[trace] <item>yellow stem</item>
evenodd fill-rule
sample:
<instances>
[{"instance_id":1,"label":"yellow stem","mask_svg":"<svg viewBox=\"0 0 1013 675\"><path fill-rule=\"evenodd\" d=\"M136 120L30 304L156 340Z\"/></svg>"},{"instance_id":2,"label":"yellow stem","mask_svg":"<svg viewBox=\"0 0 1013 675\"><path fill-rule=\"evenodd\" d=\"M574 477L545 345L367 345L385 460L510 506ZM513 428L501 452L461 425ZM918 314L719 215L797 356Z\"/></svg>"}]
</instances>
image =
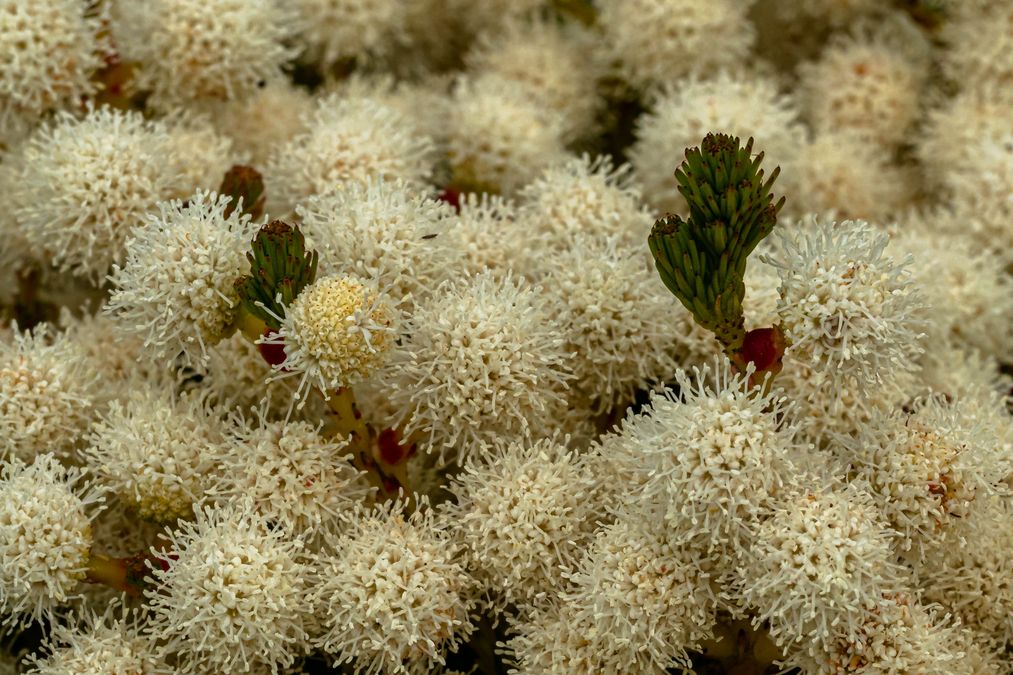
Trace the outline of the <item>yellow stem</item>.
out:
<instances>
[{"instance_id":1,"label":"yellow stem","mask_svg":"<svg viewBox=\"0 0 1013 675\"><path fill-rule=\"evenodd\" d=\"M150 559L154 560L153 555L146 553L141 553L136 555L120 558L116 558L98 554L92 554L89 558L85 580L90 583L96 583L105 585L134 597L140 596L144 587L147 583L146 578L150 571L145 562Z\"/></svg>"},{"instance_id":2,"label":"yellow stem","mask_svg":"<svg viewBox=\"0 0 1013 675\"><path fill-rule=\"evenodd\" d=\"M356 403L352 389L348 387L342 387L332 393L327 402L334 415L332 429L335 434L349 439L349 446L357 466L368 473L370 479L384 495L396 494L398 488L403 488L409 499L411 495L407 480L406 461L390 464L384 461L378 450L375 432L364 421Z\"/></svg>"},{"instance_id":3,"label":"yellow stem","mask_svg":"<svg viewBox=\"0 0 1013 675\"><path fill-rule=\"evenodd\" d=\"M250 343L254 343L261 337L268 328L267 324L257 317L249 313L244 306L240 305L234 322L236 327Z\"/></svg>"}]
</instances>

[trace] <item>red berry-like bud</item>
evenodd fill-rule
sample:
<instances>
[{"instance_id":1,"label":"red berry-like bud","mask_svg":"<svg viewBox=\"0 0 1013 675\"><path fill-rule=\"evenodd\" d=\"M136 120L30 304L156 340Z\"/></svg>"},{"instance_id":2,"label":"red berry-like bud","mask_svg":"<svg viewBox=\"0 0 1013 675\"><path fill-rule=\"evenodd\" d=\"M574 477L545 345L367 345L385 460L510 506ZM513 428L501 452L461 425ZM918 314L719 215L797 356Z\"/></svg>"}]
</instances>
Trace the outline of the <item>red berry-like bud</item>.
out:
<instances>
[{"instance_id":1,"label":"red berry-like bud","mask_svg":"<svg viewBox=\"0 0 1013 675\"><path fill-rule=\"evenodd\" d=\"M446 187L440 194L438 197L439 200L447 203L454 207L455 211L459 213L460 211L460 205L461 195L460 191L452 187Z\"/></svg>"},{"instance_id":2,"label":"red berry-like bud","mask_svg":"<svg viewBox=\"0 0 1013 675\"><path fill-rule=\"evenodd\" d=\"M271 366L276 366L282 364L287 359L284 349L284 344L280 343L259 343L257 345L259 352L264 360ZM274 333L269 329L264 332L264 337L271 337Z\"/></svg>"},{"instance_id":3,"label":"red berry-like bud","mask_svg":"<svg viewBox=\"0 0 1013 675\"><path fill-rule=\"evenodd\" d=\"M746 333L740 352L744 360L754 364L758 372L766 372L774 370L779 371L786 345L782 332L776 327L753 329Z\"/></svg>"},{"instance_id":4,"label":"red berry-like bud","mask_svg":"<svg viewBox=\"0 0 1013 675\"><path fill-rule=\"evenodd\" d=\"M408 454L408 449L402 446L399 441L399 433L394 429L387 428L380 432L377 438L377 444L382 461L389 465L396 465L405 459Z\"/></svg>"}]
</instances>

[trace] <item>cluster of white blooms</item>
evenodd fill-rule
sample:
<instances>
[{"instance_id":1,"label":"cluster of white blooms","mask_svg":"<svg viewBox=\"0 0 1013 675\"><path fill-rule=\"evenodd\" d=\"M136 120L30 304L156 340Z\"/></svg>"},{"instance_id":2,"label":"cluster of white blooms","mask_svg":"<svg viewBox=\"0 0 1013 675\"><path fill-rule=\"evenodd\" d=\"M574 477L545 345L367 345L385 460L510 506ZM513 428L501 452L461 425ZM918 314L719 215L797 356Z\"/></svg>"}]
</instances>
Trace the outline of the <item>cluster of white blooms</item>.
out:
<instances>
[{"instance_id":1,"label":"cluster of white blooms","mask_svg":"<svg viewBox=\"0 0 1013 675\"><path fill-rule=\"evenodd\" d=\"M294 12L285 9L286 4L263 0L157 0L140 4L126 0L118 0L112 4L115 20L112 25L118 53L122 59L140 64L136 86L151 89L160 108L182 101L217 100L239 98L253 90L259 81L279 73L281 66L297 52L285 43L296 26Z\"/></svg>"},{"instance_id":2,"label":"cluster of white blooms","mask_svg":"<svg viewBox=\"0 0 1013 675\"><path fill-rule=\"evenodd\" d=\"M77 593L86 574L92 545L91 519L94 515L95 505L104 498L77 469L64 467L52 454L38 454L29 466L17 459L5 463L0 474L0 584L0 601L4 611L3 625L18 621L28 623L49 615L56 606L65 603Z\"/></svg>"},{"instance_id":3,"label":"cluster of white blooms","mask_svg":"<svg viewBox=\"0 0 1013 675\"><path fill-rule=\"evenodd\" d=\"M114 287L108 306L126 331L142 335L152 356L172 361L181 351L189 362L199 363L207 358L207 346L218 343L229 333L238 299L235 283L244 273L245 253L256 226L237 209L225 218L230 199L212 192L198 191L186 202L176 200L159 203L159 212L137 228L127 243L126 259L122 266L115 265L110 280Z\"/></svg>"},{"instance_id":4,"label":"cluster of white blooms","mask_svg":"<svg viewBox=\"0 0 1013 675\"><path fill-rule=\"evenodd\" d=\"M73 105L81 97L93 92L97 86L90 75L101 65L106 46L101 35L100 11L76 0L5 0L0 7L0 52L4 55L0 65L0 147L13 139L41 114Z\"/></svg>"},{"instance_id":5,"label":"cluster of white blooms","mask_svg":"<svg viewBox=\"0 0 1013 675\"><path fill-rule=\"evenodd\" d=\"M525 675L767 673L791 675L1009 675L1013 669L1013 26L1010 0L0 0L0 534L0 675L397 674ZM733 167L707 162L746 144Z\"/></svg>"},{"instance_id":6,"label":"cluster of white blooms","mask_svg":"<svg viewBox=\"0 0 1013 675\"><path fill-rule=\"evenodd\" d=\"M154 652L152 641L140 632L136 614L111 602L100 616L90 609L67 624L55 624L52 633L44 645L45 657L29 656L30 665L24 672L34 675L73 675L97 673L135 673L141 675L170 675L174 670Z\"/></svg>"},{"instance_id":7,"label":"cluster of white blooms","mask_svg":"<svg viewBox=\"0 0 1013 675\"><path fill-rule=\"evenodd\" d=\"M369 511L356 510L357 519L347 532L328 541L327 548L333 555L320 571L322 579L312 597L323 632L314 642L328 654L335 665L352 662L356 672L423 673L446 661L445 651L459 644L474 628L470 614L475 602L475 582L465 571L457 547L445 524L437 521L425 503L407 517L398 511L404 506L396 500L385 507Z\"/></svg>"},{"instance_id":8,"label":"cluster of white blooms","mask_svg":"<svg viewBox=\"0 0 1013 675\"><path fill-rule=\"evenodd\" d=\"M313 607L306 597L311 584L309 564L300 539L288 539L281 530L274 529L264 517L253 512L247 501L239 500L226 507L195 509L193 521L180 521L170 535L167 547L158 552L152 570L154 586L145 592L151 616L143 632L175 660L177 673L278 671L279 665L290 666L304 650Z\"/></svg>"},{"instance_id":9,"label":"cluster of white blooms","mask_svg":"<svg viewBox=\"0 0 1013 675\"><path fill-rule=\"evenodd\" d=\"M672 177L675 164L682 159L685 149L696 145L707 131L720 130L746 138L753 137L773 166L777 165L790 176L805 145L805 130L798 120L800 113L793 99L780 91L775 78L758 73L722 71L705 78L693 76L678 80L663 90L653 99L650 111L637 119L637 139L630 152L630 158L650 204L660 211L685 212L686 203Z\"/></svg>"}]
</instances>

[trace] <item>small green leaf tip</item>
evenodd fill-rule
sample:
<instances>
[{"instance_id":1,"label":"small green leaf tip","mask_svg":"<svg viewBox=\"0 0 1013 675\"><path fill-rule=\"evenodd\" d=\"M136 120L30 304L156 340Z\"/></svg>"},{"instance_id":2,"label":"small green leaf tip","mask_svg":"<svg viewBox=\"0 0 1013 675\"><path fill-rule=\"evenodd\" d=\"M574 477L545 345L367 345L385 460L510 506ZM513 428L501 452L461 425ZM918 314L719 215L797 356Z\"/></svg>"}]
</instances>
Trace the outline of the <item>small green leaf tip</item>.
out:
<instances>
[{"instance_id":1,"label":"small green leaf tip","mask_svg":"<svg viewBox=\"0 0 1013 675\"><path fill-rule=\"evenodd\" d=\"M252 242L252 250L247 255L251 269L250 275L241 278L236 284L244 310L262 321L270 328L276 330L281 327L279 318L284 316L284 307L290 305L302 290L315 280L318 260L316 252L306 250L304 234L297 227L293 227L279 220L274 220L261 228Z\"/></svg>"},{"instance_id":2,"label":"small green leaf tip","mask_svg":"<svg viewBox=\"0 0 1013 675\"><path fill-rule=\"evenodd\" d=\"M742 148L738 138L723 134L709 133L700 146L686 149L686 158L675 173L679 191L685 196L690 210L688 219L669 214L655 223L647 241L663 282L693 315L698 323L714 333L730 356L741 349L745 335L742 305L745 289L743 280L748 256L773 229L785 198L774 203L771 188L780 171L778 167L765 182L761 165L763 153L752 156L753 138Z\"/></svg>"}]
</instances>

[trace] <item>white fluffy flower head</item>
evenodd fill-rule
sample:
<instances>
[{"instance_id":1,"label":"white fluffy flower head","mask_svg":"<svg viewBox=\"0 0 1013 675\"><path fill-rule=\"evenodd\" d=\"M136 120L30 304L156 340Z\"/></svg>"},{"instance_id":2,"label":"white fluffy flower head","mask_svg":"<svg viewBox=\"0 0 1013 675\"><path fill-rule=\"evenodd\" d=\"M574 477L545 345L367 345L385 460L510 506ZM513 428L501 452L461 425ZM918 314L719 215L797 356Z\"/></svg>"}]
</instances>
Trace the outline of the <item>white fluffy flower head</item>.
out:
<instances>
[{"instance_id":1,"label":"white fluffy flower head","mask_svg":"<svg viewBox=\"0 0 1013 675\"><path fill-rule=\"evenodd\" d=\"M175 396L170 392L157 391L148 385L133 390L124 404L114 400L109 410L94 423L89 446L82 453L104 483L144 518L166 523L190 516L195 503L202 499L206 487L207 475L214 465L213 459L224 440L224 429L203 397L191 395Z\"/></svg>"},{"instance_id":2,"label":"white fluffy flower head","mask_svg":"<svg viewBox=\"0 0 1013 675\"><path fill-rule=\"evenodd\" d=\"M614 166L609 157L585 155L551 167L521 190L518 196L519 202L518 225L526 239L541 240L550 247L561 250L568 250L575 234L605 237L616 237L624 243L642 246L655 217L641 204L641 193L632 180L632 168L628 165ZM527 252L525 257L532 258L528 266L536 266L543 251Z\"/></svg>"},{"instance_id":3,"label":"white fluffy flower head","mask_svg":"<svg viewBox=\"0 0 1013 675\"><path fill-rule=\"evenodd\" d=\"M286 358L276 369L287 372L281 376L301 376L296 396L301 399L307 385L317 385L326 397L330 390L351 385L372 376L385 362L394 345L397 328L395 313L387 302L386 295L353 276L335 275L318 279L303 289L285 312L280 329L262 340L262 344L282 344Z\"/></svg>"},{"instance_id":4,"label":"white fluffy flower head","mask_svg":"<svg viewBox=\"0 0 1013 675\"><path fill-rule=\"evenodd\" d=\"M919 94L927 72L927 60L918 58L914 45L925 40L914 26L901 37L908 47L907 51L883 30L871 31L861 22L849 36L833 40L823 51L818 60L800 65L801 102L816 133L839 129L851 130L878 144L887 146L901 142L919 112Z\"/></svg>"},{"instance_id":5,"label":"white fluffy flower head","mask_svg":"<svg viewBox=\"0 0 1013 675\"><path fill-rule=\"evenodd\" d=\"M795 183L792 195L798 196L786 206L795 215L835 213L839 218L860 219L881 222L910 205L914 186L914 178L907 167L895 165L888 151L847 130L835 130L817 134L804 145L798 155L792 179Z\"/></svg>"},{"instance_id":6,"label":"white fluffy flower head","mask_svg":"<svg viewBox=\"0 0 1013 675\"><path fill-rule=\"evenodd\" d=\"M797 490L780 502L772 516L760 525L756 540L740 572L741 597L755 609L754 624L767 623L772 638L783 647L794 642L812 643L827 648L842 634L855 639L867 615L880 603L883 596L903 589L900 569L893 561L895 536L869 496L857 488L842 486L836 489Z\"/></svg>"},{"instance_id":7,"label":"white fluffy flower head","mask_svg":"<svg viewBox=\"0 0 1013 675\"><path fill-rule=\"evenodd\" d=\"M610 651L621 653L626 650L644 672L660 671L677 664L689 665L686 648L698 648L698 641L711 636L718 604L707 561L691 548L670 542L663 522L652 522L634 510L626 510L612 523L601 529L574 571L566 575L572 586L561 595L565 601L573 605L578 625L585 624L595 627L590 633Z\"/></svg>"},{"instance_id":8,"label":"white fluffy flower head","mask_svg":"<svg viewBox=\"0 0 1013 675\"><path fill-rule=\"evenodd\" d=\"M788 412L792 406L776 391L764 394L749 386L749 374L732 374L728 363L721 363L714 368L694 369L693 377L681 370L675 375L682 389L679 396L655 396L648 414L628 418L617 441L620 464L628 464L633 471L644 476L644 498L656 503L672 529L672 535L707 549L731 553L744 550L755 535L755 524L771 510L786 482L794 479L798 454L806 449Z\"/></svg>"},{"instance_id":9,"label":"white fluffy flower head","mask_svg":"<svg viewBox=\"0 0 1013 675\"><path fill-rule=\"evenodd\" d=\"M139 616L119 607L115 603L108 606L102 615L86 610L69 625L58 622L52 623L51 634L44 642L45 658L34 655L28 658L32 666L25 672L31 675L108 675L119 673L134 675L170 675L173 671L156 653L156 649L149 639L140 634Z\"/></svg>"},{"instance_id":10,"label":"white fluffy flower head","mask_svg":"<svg viewBox=\"0 0 1013 675\"><path fill-rule=\"evenodd\" d=\"M946 103L927 112L924 130L920 133L916 149L931 187L942 189L948 197L971 202L970 217L961 218L956 230L961 234L981 226L973 223L975 210L980 209L987 213L987 202L994 202L992 208L999 207L999 212L1008 215L1013 209L1010 203L1010 192L1013 187L1013 122L1008 114L1013 98L1008 88L992 84L964 90ZM1006 219L1000 218L983 238L988 246L1010 242Z\"/></svg>"},{"instance_id":11,"label":"white fluffy flower head","mask_svg":"<svg viewBox=\"0 0 1013 675\"><path fill-rule=\"evenodd\" d=\"M41 454L29 466L16 459L5 463L0 470L0 604L5 615L3 623L36 621L49 616L53 608L73 598L80 583L85 577L92 544L91 518L94 504L102 500L102 496L83 480L80 470L64 468L51 454Z\"/></svg>"},{"instance_id":12,"label":"white fluffy flower head","mask_svg":"<svg viewBox=\"0 0 1013 675\"><path fill-rule=\"evenodd\" d=\"M785 664L801 667L802 671L814 675L840 675L844 673L866 673L870 674L917 673L924 675L952 675L960 671L960 660L963 654L953 649L959 644L957 632L948 615L942 615L938 607L925 607L905 594L885 595L878 605L868 612L862 625L855 636L839 635L827 649L814 649L812 644L803 644L800 648L789 653Z\"/></svg>"},{"instance_id":13,"label":"white fluffy flower head","mask_svg":"<svg viewBox=\"0 0 1013 675\"><path fill-rule=\"evenodd\" d=\"M481 34L466 56L466 64L470 71L477 73L490 72L525 86L535 100L563 115L565 127L564 138L572 140L589 131L595 122L595 117L602 103L596 90L597 81L602 71L602 62L589 35L570 26L566 27L556 21L536 20L527 21L509 20L496 30Z\"/></svg>"},{"instance_id":14,"label":"white fluffy flower head","mask_svg":"<svg viewBox=\"0 0 1013 675\"><path fill-rule=\"evenodd\" d=\"M483 585L497 607L527 601L559 591L564 584L560 566L575 566L583 547L591 537L599 507L596 502L593 476L573 451L566 448L562 439L554 438L531 443L518 442L504 447L498 447L468 458L461 472L452 481L449 489L456 497L456 503L446 505L446 519L466 548L469 570Z\"/></svg>"},{"instance_id":15,"label":"white fluffy flower head","mask_svg":"<svg viewBox=\"0 0 1013 675\"><path fill-rule=\"evenodd\" d=\"M263 519L251 511L248 503L240 503L222 509L198 508L194 522L179 521L178 529L170 533L168 546L156 553L159 563L153 566L154 586L145 592L151 614L145 632L163 645L164 651L175 656L178 674L265 671L278 672L279 666L290 667L306 647L308 640L306 629L312 611L307 599L309 571L301 541L288 539L281 531L271 529Z\"/></svg>"},{"instance_id":16,"label":"white fluffy flower head","mask_svg":"<svg viewBox=\"0 0 1013 675\"><path fill-rule=\"evenodd\" d=\"M882 411L871 420L855 440L842 439L849 451L855 473L869 484L880 508L901 536L900 548L905 551L913 549L915 558L922 556L925 545L953 522L973 515L979 501L998 490L1009 469L1001 460L1001 441L995 428L982 416L971 414L956 402L946 402L939 395L914 401L911 412Z\"/></svg>"},{"instance_id":17,"label":"white fluffy flower head","mask_svg":"<svg viewBox=\"0 0 1013 675\"><path fill-rule=\"evenodd\" d=\"M979 245L967 236L935 235L925 232L918 222L910 222L893 234L888 251L907 253L912 256L911 273L926 299L926 305L922 310L929 322L926 332L931 336L926 349L943 348L943 343L974 349L1007 361L1013 357L1013 280L999 255Z\"/></svg>"},{"instance_id":18,"label":"white fluffy flower head","mask_svg":"<svg viewBox=\"0 0 1013 675\"><path fill-rule=\"evenodd\" d=\"M571 362L575 375L575 388L598 406L597 412L632 400L636 391L671 377L677 366L672 324L673 298L660 282L641 243L636 246L620 244L615 236L605 239L577 234L566 249L550 258L543 283L553 289L549 302L553 305L553 314L563 327L568 349L574 356Z\"/></svg>"},{"instance_id":19,"label":"white fluffy flower head","mask_svg":"<svg viewBox=\"0 0 1013 675\"><path fill-rule=\"evenodd\" d=\"M142 4L125 0L115 6L113 28L118 47L125 58L141 63L138 75L141 86L153 89L156 100L161 105L182 101L227 99L245 96L254 91L258 81L277 75L281 65L294 56L295 51L283 43L295 29L295 15L285 4L266 0L151 0Z\"/></svg>"},{"instance_id":20,"label":"white fluffy flower head","mask_svg":"<svg viewBox=\"0 0 1013 675\"><path fill-rule=\"evenodd\" d=\"M86 353L66 336L54 336L48 325L42 324L30 332L20 333L15 323L13 340L0 340L0 459L15 457L28 461L44 450L64 456L73 452L88 427L96 403L94 393L96 374L89 365Z\"/></svg>"},{"instance_id":21,"label":"white fluffy flower head","mask_svg":"<svg viewBox=\"0 0 1013 675\"><path fill-rule=\"evenodd\" d=\"M540 290L512 277L501 279L487 273L442 285L430 303L416 309L408 331L411 336L393 362L395 377L392 401L399 410L406 435L417 432L428 439L428 450L460 456L475 448L530 435L545 436L565 409L565 390L571 375L567 366L563 335L539 297Z\"/></svg>"},{"instance_id":22,"label":"white fluffy flower head","mask_svg":"<svg viewBox=\"0 0 1013 675\"><path fill-rule=\"evenodd\" d=\"M860 387L888 381L892 373L913 370L915 357L920 353L921 321L917 311L921 304L920 296L911 283L906 261L896 262L884 253L890 236L876 231L864 221L820 222L802 223L796 237L785 236L780 239L780 253L764 260L778 268L781 278L779 312L782 329L791 343L788 351L836 383L852 376Z\"/></svg>"},{"instance_id":23,"label":"white fluffy flower head","mask_svg":"<svg viewBox=\"0 0 1013 675\"><path fill-rule=\"evenodd\" d=\"M198 191L185 203L177 200L159 204L159 214L148 216L147 221L136 230L127 245L127 256L122 266L115 266L111 278L114 288L108 306L125 328L144 336L146 345L156 357L171 361L181 352L189 363L201 363L207 359L206 348L225 338L231 332L234 312L240 299L234 283L248 271L247 253L256 228L247 215L236 209L226 218L225 213L230 198L212 192Z\"/></svg>"},{"instance_id":24,"label":"white fluffy flower head","mask_svg":"<svg viewBox=\"0 0 1013 675\"><path fill-rule=\"evenodd\" d=\"M1013 560L1008 553L1013 547L1013 517L1007 496L996 496L980 506L972 517L953 522L949 531L931 543L929 552L919 569L919 579L928 599L953 609L966 625L970 626L994 644L1004 645L1013 633Z\"/></svg>"},{"instance_id":25,"label":"white fluffy flower head","mask_svg":"<svg viewBox=\"0 0 1013 675\"><path fill-rule=\"evenodd\" d=\"M453 113L448 145L454 184L469 191L482 191L511 195L549 166L565 157L562 139L563 127L561 114L534 102L524 85L493 73L459 81L455 89Z\"/></svg>"},{"instance_id":26,"label":"white fluffy flower head","mask_svg":"<svg viewBox=\"0 0 1013 675\"><path fill-rule=\"evenodd\" d=\"M352 274L365 279L375 279L392 299L397 309L407 310L433 292L438 284L446 278L450 269L456 266L447 231L452 222L453 210L448 204L431 198L402 181L369 180L367 185L351 184L311 198L296 210L303 223L303 231L319 254L321 268L330 273Z\"/></svg>"},{"instance_id":27,"label":"white fluffy flower head","mask_svg":"<svg viewBox=\"0 0 1013 675\"><path fill-rule=\"evenodd\" d=\"M607 46L618 59L627 78L634 86L644 89L673 82L693 72L711 73L722 68L735 66L743 61L754 40L754 30L746 15L750 1L734 0L604 0L598 24L604 29Z\"/></svg>"},{"instance_id":28,"label":"white fluffy flower head","mask_svg":"<svg viewBox=\"0 0 1013 675\"><path fill-rule=\"evenodd\" d=\"M272 186L268 198L268 210L280 216L315 194L323 194L350 183L366 184L372 179L395 180L400 179L413 186L421 186L431 173L430 157L433 149L432 139L418 133L408 117L375 99L363 96L349 97L334 94L320 100L313 114L307 121L307 130L276 149L265 168L266 183Z\"/></svg>"},{"instance_id":29,"label":"white fluffy flower head","mask_svg":"<svg viewBox=\"0 0 1013 675\"><path fill-rule=\"evenodd\" d=\"M20 176L12 197L15 215L28 241L36 248L49 254L60 268L97 280L103 278L111 264L122 259L124 245L134 227L155 209L157 201L182 196L184 181L172 152L170 130L163 122L145 120L141 114L102 107L89 110L82 119L63 112L32 136L23 151Z\"/></svg>"},{"instance_id":30,"label":"white fluffy flower head","mask_svg":"<svg viewBox=\"0 0 1013 675\"><path fill-rule=\"evenodd\" d=\"M995 84L1007 88L1013 79L1013 7L1003 2L951 2L946 4L947 19L941 24L939 37L949 47L941 52L941 65L945 75L969 90Z\"/></svg>"},{"instance_id":31,"label":"white fluffy flower head","mask_svg":"<svg viewBox=\"0 0 1013 675\"><path fill-rule=\"evenodd\" d=\"M75 0L4 0L0 5L0 53L5 54L0 67L0 137L4 136L5 118L9 113L38 115L49 109L75 103L83 96L92 92L96 85L90 81L91 72L102 64L102 46L99 39L100 25L97 17L90 15L85 5Z\"/></svg>"},{"instance_id":32,"label":"white fluffy flower head","mask_svg":"<svg viewBox=\"0 0 1013 675\"><path fill-rule=\"evenodd\" d=\"M125 398L132 388L126 384L167 374L161 363L154 364L146 358L143 338L122 328L114 318L99 310L96 314L77 317L66 307L61 311L60 323L64 330L64 335L60 340L69 342L84 353L84 360L98 375L91 390L99 410L110 401Z\"/></svg>"},{"instance_id":33,"label":"white fluffy flower head","mask_svg":"<svg viewBox=\"0 0 1013 675\"><path fill-rule=\"evenodd\" d=\"M445 664L445 651L454 650L473 629L469 615L475 604L473 582L457 559L458 550L446 532L438 526L424 498L416 510L405 516L400 499L372 510L357 509L351 529L331 542L333 557L323 563L321 582L314 594L323 631L315 643L334 658L334 664L352 663L354 673L431 673L436 664Z\"/></svg>"},{"instance_id":34,"label":"white fluffy flower head","mask_svg":"<svg viewBox=\"0 0 1013 675\"><path fill-rule=\"evenodd\" d=\"M402 41L410 4L399 0L291 0L290 5L299 13L301 30L297 41L306 47L304 56L329 67L343 60L352 59L366 60L390 52L395 45Z\"/></svg>"},{"instance_id":35,"label":"white fluffy flower head","mask_svg":"<svg viewBox=\"0 0 1013 675\"><path fill-rule=\"evenodd\" d=\"M570 673L609 673L615 675L661 675L667 672L664 668L651 667L650 660L638 649L639 645L625 645L615 649L615 642L608 646L599 636L595 625L588 613L578 614L578 606L571 603L558 601L536 607L532 611L519 615L510 624L511 637L504 650L510 662L515 666L510 672L543 675Z\"/></svg>"},{"instance_id":36,"label":"white fluffy flower head","mask_svg":"<svg viewBox=\"0 0 1013 675\"><path fill-rule=\"evenodd\" d=\"M221 458L222 473L214 492L227 502L249 496L256 511L269 521L310 542L318 541L324 533L336 531L347 513L358 503L373 493L345 453L346 441L325 439L319 428L303 421L281 422L266 421L262 407L258 412L259 421L239 419Z\"/></svg>"},{"instance_id":37,"label":"white fluffy flower head","mask_svg":"<svg viewBox=\"0 0 1013 675\"><path fill-rule=\"evenodd\" d=\"M650 110L638 119L636 126L636 141L630 150L630 159L647 200L658 210L684 213L688 208L672 174L688 147L698 146L707 132L718 131L745 138L753 137L765 154L764 166L768 177L775 166L782 167L782 183L793 178L792 165L806 138L794 99L782 93L776 80L768 76L750 73L733 74L723 71L709 78L689 77L661 90L654 99Z\"/></svg>"},{"instance_id":38,"label":"white fluffy flower head","mask_svg":"<svg viewBox=\"0 0 1013 675\"><path fill-rule=\"evenodd\" d=\"M217 129L231 138L236 147L248 153L253 166L263 167L273 151L306 129L307 119L314 109L313 99L308 92L280 77L269 79L250 97L228 101L215 109L213 119Z\"/></svg>"},{"instance_id":39,"label":"white fluffy flower head","mask_svg":"<svg viewBox=\"0 0 1013 675\"><path fill-rule=\"evenodd\" d=\"M233 147L233 140L216 129L207 115L195 113L186 108L181 112L174 112L162 119L169 128L168 149L181 173L182 184L186 186L187 196L194 190L216 190L221 184L224 176L231 167L238 154Z\"/></svg>"},{"instance_id":40,"label":"white fluffy flower head","mask_svg":"<svg viewBox=\"0 0 1013 675\"><path fill-rule=\"evenodd\" d=\"M517 208L514 202L501 196L484 193L467 193L461 197L459 212L450 234L455 245L461 249L463 256L463 266L466 271L476 274L489 270L502 276L516 268L516 259L526 247L527 242L515 241L511 238L504 240L503 231L516 228ZM503 247L508 247L512 254L504 256Z\"/></svg>"}]
</instances>

